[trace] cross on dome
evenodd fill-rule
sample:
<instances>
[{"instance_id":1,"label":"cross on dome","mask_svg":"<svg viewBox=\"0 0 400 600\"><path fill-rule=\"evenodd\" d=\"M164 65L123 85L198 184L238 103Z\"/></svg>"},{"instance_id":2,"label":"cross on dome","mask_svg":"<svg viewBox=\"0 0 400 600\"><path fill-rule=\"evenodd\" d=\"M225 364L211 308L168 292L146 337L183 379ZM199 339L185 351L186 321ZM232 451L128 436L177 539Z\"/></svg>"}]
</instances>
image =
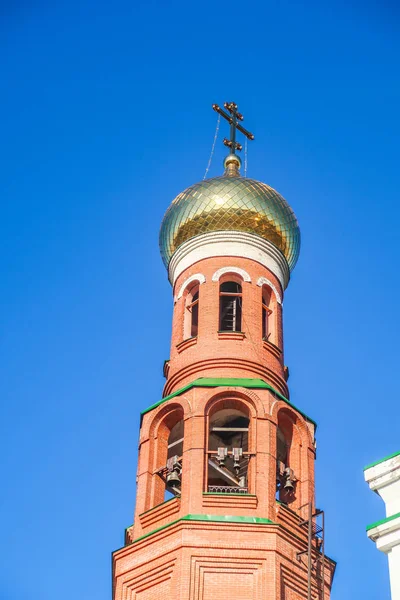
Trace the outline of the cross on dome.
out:
<instances>
[{"instance_id":1,"label":"cross on dome","mask_svg":"<svg viewBox=\"0 0 400 600\"><path fill-rule=\"evenodd\" d=\"M236 150L241 151L242 149L242 145L236 141L236 129L242 133L250 140L254 140L254 135L237 122L239 121L243 121L243 115L239 113L237 104L233 102L225 102L224 107L228 110L230 114L226 112L216 104L211 105L214 110L230 123L230 139L224 138L223 143L230 148L231 154L235 155Z\"/></svg>"}]
</instances>

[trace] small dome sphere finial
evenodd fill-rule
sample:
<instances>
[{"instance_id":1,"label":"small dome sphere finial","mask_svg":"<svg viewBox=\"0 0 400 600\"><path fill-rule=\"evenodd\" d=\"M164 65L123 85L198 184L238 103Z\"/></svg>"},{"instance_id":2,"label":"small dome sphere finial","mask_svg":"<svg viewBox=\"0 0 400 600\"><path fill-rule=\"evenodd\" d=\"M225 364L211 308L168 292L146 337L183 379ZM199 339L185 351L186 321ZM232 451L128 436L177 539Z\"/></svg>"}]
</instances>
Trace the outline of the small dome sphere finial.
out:
<instances>
[{"instance_id":1,"label":"small dome sphere finial","mask_svg":"<svg viewBox=\"0 0 400 600\"><path fill-rule=\"evenodd\" d=\"M241 158L237 155L232 153L224 158L223 164L225 171L224 176L232 177L236 177L240 176Z\"/></svg>"}]
</instances>

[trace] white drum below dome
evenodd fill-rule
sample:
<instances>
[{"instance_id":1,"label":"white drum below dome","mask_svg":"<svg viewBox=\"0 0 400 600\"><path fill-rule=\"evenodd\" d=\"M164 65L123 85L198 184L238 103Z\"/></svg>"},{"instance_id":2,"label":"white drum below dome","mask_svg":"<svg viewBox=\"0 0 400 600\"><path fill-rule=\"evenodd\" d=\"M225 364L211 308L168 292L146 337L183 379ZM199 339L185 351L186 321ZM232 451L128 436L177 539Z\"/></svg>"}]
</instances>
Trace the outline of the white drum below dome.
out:
<instances>
[{"instance_id":1,"label":"white drum below dome","mask_svg":"<svg viewBox=\"0 0 400 600\"><path fill-rule=\"evenodd\" d=\"M285 290L291 277L286 257L271 242L251 233L235 231L217 231L199 235L182 244L175 252L171 258L168 271L170 281L173 286L180 274L193 264L203 259L216 256L242 257L257 261L271 271L278 279Z\"/></svg>"}]
</instances>

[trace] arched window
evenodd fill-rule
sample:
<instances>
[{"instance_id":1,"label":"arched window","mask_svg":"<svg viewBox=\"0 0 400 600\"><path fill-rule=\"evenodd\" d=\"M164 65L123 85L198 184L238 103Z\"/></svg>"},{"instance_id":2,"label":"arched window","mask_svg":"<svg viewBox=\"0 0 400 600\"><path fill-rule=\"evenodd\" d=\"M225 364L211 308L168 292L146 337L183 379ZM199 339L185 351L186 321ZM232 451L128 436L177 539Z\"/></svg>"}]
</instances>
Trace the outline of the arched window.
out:
<instances>
[{"instance_id":1,"label":"arched window","mask_svg":"<svg viewBox=\"0 0 400 600\"><path fill-rule=\"evenodd\" d=\"M220 284L220 316L219 331L241 331L242 323L242 286L238 283L232 281L228 281Z\"/></svg>"},{"instance_id":2,"label":"arched window","mask_svg":"<svg viewBox=\"0 0 400 600\"><path fill-rule=\"evenodd\" d=\"M270 307L271 303L271 289L265 286L262 289L262 338L266 340L270 338L272 331L272 321L271 314L272 316L272 311Z\"/></svg>"},{"instance_id":3,"label":"arched window","mask_svg":"<svg viewBox=\"0 0 400 600\"><path fill-rule=\"evenodd\" d=\"M236 408L224 408L211 415L209 422L208 445L207 455L208 461L208 472L207 491L217 493L248 493L248 486L249 444L248 440L249 432L249 416Z\"/></svg>"},{"instance_id":4,"label":"arched window","mask_svg":"<svg viewBox=\"0 0 400 600\"><path fill-rule=\"evenodd\" d=\"M188 339L190 337L197 337L198 333L199 302L199 285L195 285L188 293L186 297L185 311L184 322L184 339Z\"/></svg>"}]
</instances>

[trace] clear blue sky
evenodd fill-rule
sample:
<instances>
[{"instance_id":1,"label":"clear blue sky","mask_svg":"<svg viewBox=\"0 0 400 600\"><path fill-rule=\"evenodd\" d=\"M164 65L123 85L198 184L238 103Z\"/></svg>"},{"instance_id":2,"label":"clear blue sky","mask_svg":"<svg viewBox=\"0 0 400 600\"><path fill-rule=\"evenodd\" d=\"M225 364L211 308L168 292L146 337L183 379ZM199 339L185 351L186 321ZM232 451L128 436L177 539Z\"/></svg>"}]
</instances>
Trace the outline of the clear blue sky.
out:
<instances>
[{"instance_id":1,"label":"clear blue sky","mask_svg":"<svg viewBox=\"0 0 400 600\"><path fill-rule=\"evenodd\" d=\"M400 449L398 397L399 193L400 15L394 1L349 3L342 1L220 3L92 1L40 2L5 3L0 23L1 73L1 296L1 459L2 467L0 600L111 600L110 552L123 545L123 529L131 524L133 515L139 412L161 398L163 360L168 358L172 303L170 287L158 251L158 230L164 211L177 193L202 178L209 156L217 118L210 105L233 99L245 115L245 124L257 136L250 149L248 175L272 185L289 201L297 214L302 232L302 252L285 299L285 340L292 401L318 422L317 498L327 517L327 553L339 562L331 600L382 599L390 597L386 559L365 536L365 525L384 516L384 504L363 482L363 465ZM218 146L210 175L221 174L224 147Z\"/></svg>"}]
</instances>

